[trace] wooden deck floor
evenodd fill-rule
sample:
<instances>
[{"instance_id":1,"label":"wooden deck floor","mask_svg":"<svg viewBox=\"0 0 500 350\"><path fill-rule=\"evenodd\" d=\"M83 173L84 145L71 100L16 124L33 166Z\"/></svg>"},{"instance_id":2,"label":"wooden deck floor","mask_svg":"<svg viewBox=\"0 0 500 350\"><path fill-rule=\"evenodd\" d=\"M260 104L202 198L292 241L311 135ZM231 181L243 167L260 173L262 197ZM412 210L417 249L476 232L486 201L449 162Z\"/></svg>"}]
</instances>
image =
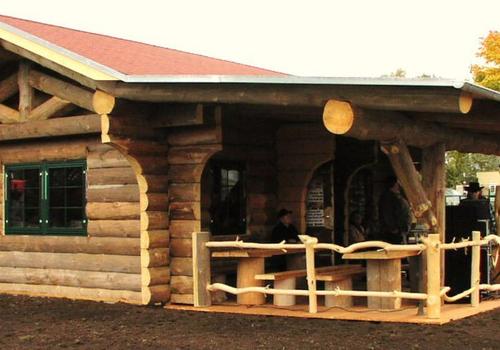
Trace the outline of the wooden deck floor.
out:
<instances>
[{"instance_id":1,"label":"wooden deck floor","mask_svg":"<svg viewBox=\"0 0 500 350\"><path fill-rule=\"evenodd\" d=\"M291 307L281 308L271 305L254 306L250 307L228 303L221 305L216 305L208 307L196 308L192 306L184 305L167 305L166 309L184 310L204 312L211 312L230 313L266 316L277 316L307 318L366 321L406 323L431 324L441 325L452 321L472 316L477 314L495 309L500 307L500 299L482 301L476 309L467 304L447 304L442 307L440 319L430 319L425 316L417 316L417 306L408 306L396 311L384 311L370 310L365 307L357 306L347 310L337 308L325 309L325 307L318 306L318 314L308 314L306 305L298 305Z\"/></svg>"}]
</instances>

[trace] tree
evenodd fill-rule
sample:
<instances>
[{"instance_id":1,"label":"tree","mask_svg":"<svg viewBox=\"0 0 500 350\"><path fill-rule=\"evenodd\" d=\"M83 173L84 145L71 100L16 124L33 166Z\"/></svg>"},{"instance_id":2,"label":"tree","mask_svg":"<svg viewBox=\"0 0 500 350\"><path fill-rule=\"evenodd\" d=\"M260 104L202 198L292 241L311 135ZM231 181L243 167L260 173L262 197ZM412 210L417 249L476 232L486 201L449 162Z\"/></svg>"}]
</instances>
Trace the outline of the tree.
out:
<instances>
[{"instance_id":1,"label":"tree","mask_svg":"<svg viewBox=\"0 0 500 350\"><path fill-rule=\"evenodd\" d=\"M487 37L483 39L477 56L482 58L485 61L486 65L473 65L471 69L475 81L481 85L495 90L500 91L500 31L490 31Z\"/></svg>"},{"instance_id":2,"label":"tree","mask_svg":"<svg viewBox=\"0 0 500 350\"><path fill-rule=\"evenodd\" d=\"M400 68L399 68L389 74L386 74L382 75L382 77L387 78L405 78L406 76L406 72L404 69Z\"/></svg>"},{"instance_id":3,"label":"tree","mask_svg":"<svg viewBox=\"0 0 500 350\"><path fill-rule=\"evenodd\" d=\"M467 153L462 153L455 151L450 151L446 153L446 169L447 173L446 186L452 188L458 185L467 183L471 181L477 181L477 172L484 171L492 171L499 170L500 164L500 157L492 155L488 155Z\"/></svg>"}]
</instances>

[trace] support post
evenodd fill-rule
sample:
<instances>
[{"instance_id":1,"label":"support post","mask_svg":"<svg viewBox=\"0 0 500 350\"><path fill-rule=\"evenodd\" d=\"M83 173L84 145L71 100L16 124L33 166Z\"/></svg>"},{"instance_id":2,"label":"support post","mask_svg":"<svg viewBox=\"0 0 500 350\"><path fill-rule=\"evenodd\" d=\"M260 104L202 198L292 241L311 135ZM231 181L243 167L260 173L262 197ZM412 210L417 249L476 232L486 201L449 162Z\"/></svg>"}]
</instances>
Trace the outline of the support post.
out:
<instances>
[{"instance_id":1,"label":"support post","mask_svg":"<svg viewBox=\"0 0 500 350\"><path fill-rule=\"evenodd\" d=\"M211 295L207 288L210 283L211 270L210 267L210 250L205 245L210 239L210 232L192 232L193 276L194 306L197 307L211 306Z\"/></svg>"},{"instance_id":2,"label":"support post","mask_svg":"<svg viewBox=\"0 0 500 350\"><path fill-rule=\"evenodd\" d=\"M440 318L441 305L440 296L440 238L439 234L429 234L427 239L424 241L426 245L427 269L427 318Z\"/></svg>"},{"instance_id":3,"label":"support post","mask_svg":"<svg viewBox=\"0 0 500 350\"><path fill-rule=\"evenodd\" d=\"M20 122L26 121L26 120L32 108L33 93L33 89L29 83L29 76L30 68L29 64L25 62L21 62L19 66L18 78L19 94L19 104Z\"/></svg>"},{"instance_id":4,"label":"support post","mask_svg":"<svg viewBox=\"0 0 500 350\"><path fill-rule=\"evenodd\" d=\"M306 258L306 264L307 278L309 297L309 313L317 313L317 299L316 286L315 265L314 246L318 243L318 239L316 238L305 235L300 235L299 237L301 241L305 244Z\"/></svg>"},{"instance_id":5,"label":"support post","mask_svg":"<svg viewBox=\"0 0 500 350\"><path fill-rule=\"evenodd\" d=\"M399 181L407 197L416 218L423 218L429 229L434 230L438 223L433 211L432 205L427 196L421 182L420 177L416 169L406 144L400 140L384 142L381 147L382 151L386 154Z\"/></svg>"},{"instance_id":6,"label":"support post","mask_svg":"<svg viewBox=\"0 0 500 350\"><path fill-rule=\"evenodd\" d=\"M481 247L479 243L481 239L481 235L480 231L472 231L472 239L475 244L472 248L471 261L471 288L475 288L474 289L471 294L471 306L475 307L479 306L480 298L480 291L479 287L480 281L480 253Z\"/></svg>"},{"instance_id":7,"label":"support post","mask_svg":"<svg viewBox=\"0 0 500 350\"><path fill-rule=\"evenodd\" d=\"M446 180L445 157L445 146L443 143L439 143L423 149L422 160L422 185L434 211L437 221L437 231L440 235L440 239L441 243L445 243L445 186ZM441 251L441 285L444 285L445 273L445 258L444 251Z\"/></svg>"},{"instance_id":8,"label":"support post","mask_svg":"<svg viewBox=\"0 0 500 350\"><path fill-rule=\"evenodd\" d=\"M497 225L497 235L500 235L500 185L497 185L496 188L495 192L494 213Z\"/></svg>"}]
</instances>

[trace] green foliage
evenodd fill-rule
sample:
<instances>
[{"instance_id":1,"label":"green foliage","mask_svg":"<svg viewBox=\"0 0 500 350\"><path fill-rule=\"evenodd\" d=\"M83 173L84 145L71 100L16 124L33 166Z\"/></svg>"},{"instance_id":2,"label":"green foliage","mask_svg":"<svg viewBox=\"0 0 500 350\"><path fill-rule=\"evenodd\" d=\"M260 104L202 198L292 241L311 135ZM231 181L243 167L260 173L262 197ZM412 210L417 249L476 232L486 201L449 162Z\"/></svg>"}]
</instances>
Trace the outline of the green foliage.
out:
<instances>
[{"instance_id":1,"label":"green foliage","mask_svg":"<svg viewBox=\"0 0 500 350\"><path fill-rule=\"evenodd\" d=\"M455 151L450 151L446 153L446 167L447 172L446 187L453 188L457 185L468 183L470 181L477 181L477 172L486 171L492 171L499 170L500 164L500 157L492 155L488 155L467 153L462 153Z\"/></svg>"}]
</instances>

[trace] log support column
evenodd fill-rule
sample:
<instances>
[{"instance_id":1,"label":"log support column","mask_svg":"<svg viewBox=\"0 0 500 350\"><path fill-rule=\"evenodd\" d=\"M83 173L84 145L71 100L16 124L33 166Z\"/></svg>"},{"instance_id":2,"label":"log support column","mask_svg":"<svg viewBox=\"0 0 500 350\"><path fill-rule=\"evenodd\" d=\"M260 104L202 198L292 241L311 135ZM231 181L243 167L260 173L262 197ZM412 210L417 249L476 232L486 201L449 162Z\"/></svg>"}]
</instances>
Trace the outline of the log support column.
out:
<instances>
[{"instance_id":1,"label":"log support column","mask_svg":"<svg viewBox=\"0 0 500 350\"><path fill-rule=\"evenodd\" d=\"M432 205L427 196L421 182L420 177L413 163L411 156L407 147L402 141L398 140L399 141L385 142L382 145L382 150L388 157L399 182L405 193L411 206L413 213L416 218L422 218L429 229L435 228L437 224L437 220L432 209Z\"/></svg>"},{"instance_id":2,"label":"log support column","mask_svg":"<svg viewBox=\"0 0 500 350\"><path fill-rule=\"evenodd\" d=\"M171 302L178 304L193 304L198 303L207 305L209 296L200 291L199 286L193 284L193 276L200 273L193 264L192 246L196 243L192 241L193 233L201 231L201 178L207 162L211 156L222 149L222 131L220 125L220 111L217 111L215 125L200 125L187 128L169 128L167 137L169 148L168 154L169 202L171 249L171 264L173 280Z\"/></svg>"},{"instance_id":3,"label":"log support column","mask_svg":"<svg viewBox=\"0 0 500 350\"><path fill-rule=\"evenodd\" d=\"M169 262L170 258L169 245L170 245L168 207L168 180L167 173L168 167L167 152L168 146L158 141L161 136L160 132L147 127L141 117L129 117L125 115L114 116L106 114L101 114L102 143L111 145L125 155L132 167L136 176L139 187L140 199L141 288L142 304L164 303L170 300L170 273ZM114 104L114 97L99 93L100 98L94 101L100 107L95 109L105 108L95 101L111 101L105 109L112 109Z\"/></svg>"},{"instance_id":4,"label":"log support column","mask_svg":"<svg viewBox=\"0 0 500 350\"><path fill-rule=\"evenodd\" d=\"M440 143L423 149L422 170L422 184L433 209L437 220L436 232L439 233L441 243L445 243L445 179L446 175L445 162L445 145ZM441 285L444 285L445 255L443 250L441 253Z\"/></svg>"}]
</instances>

